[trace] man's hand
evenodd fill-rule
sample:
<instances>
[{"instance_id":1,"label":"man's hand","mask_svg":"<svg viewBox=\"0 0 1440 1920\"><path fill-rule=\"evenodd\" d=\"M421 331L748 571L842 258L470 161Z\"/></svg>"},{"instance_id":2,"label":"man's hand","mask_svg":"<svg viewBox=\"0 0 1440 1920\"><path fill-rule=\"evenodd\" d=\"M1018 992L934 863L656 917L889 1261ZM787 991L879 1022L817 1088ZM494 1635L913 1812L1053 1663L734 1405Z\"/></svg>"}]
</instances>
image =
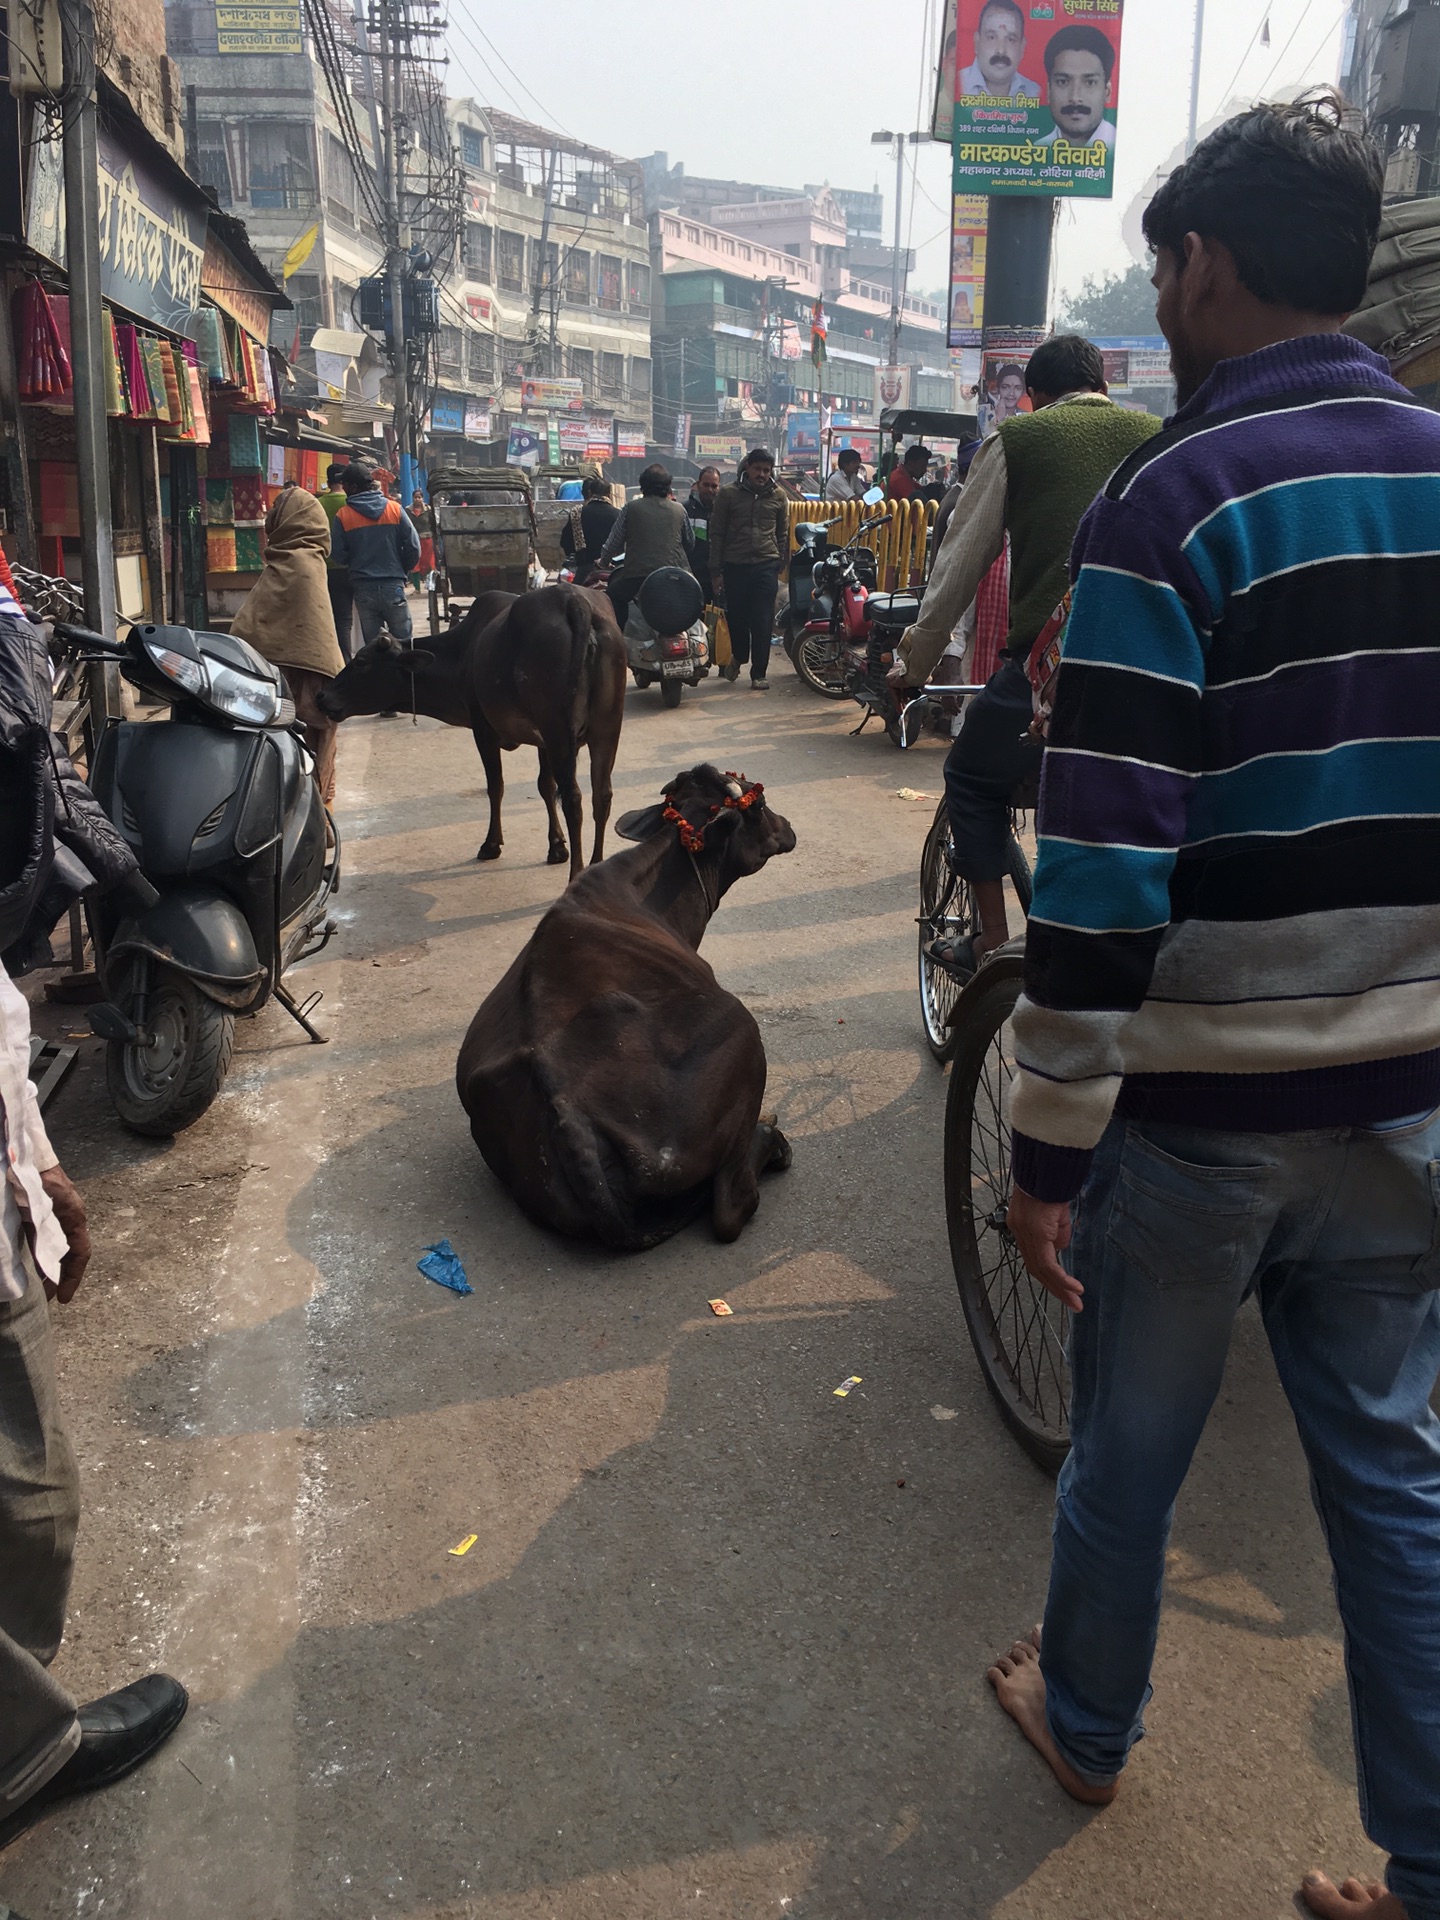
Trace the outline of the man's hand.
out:
<instances>
[{"instance_id":1,"label":"man's hand","mask_svg":"<svg viewBox=\"0 0 1440 1920\"><path fill-rule=\"evenodd\" d=\"M725 599L723 581L712 579L711 598L713 604L723 607Z\"/></svg>"},{"instance_id":2,"label":"man's hand","mask_svg":"<svg viewBox=\"0 0 1440 1920\"><path fill-rule=\"evenodd\" d=\"M1071 1243L1073 1225L1071 1203L1048 1203L1038 1200L1017 1188L1013 1191L1006 1222L1018 1245L1027 1270L1052 1295L1074 1313L1083 1309L1083 1289L1078 1280L1061 1266L1059 1256Z\"/></svg>"},{"instance_id":3,"label":"man's hand","mask_svg":"<svg viewBox=\"0 0 1440 1920\"><path fill-rule=\"evenodd\" d=\"M91 1257L91 1243L85 1206L79 1192L59 1166L41 1172L40 1179L69 1245L69 1250L62 1262L58 1284L45 1280L47 1296L64 1304L69 1302L78 1290Z\"/></svg>"},{"instance_id":4,"label":"man's hand","mask_svg":"<svg viewBox=\"0 0 1440 1920\"><path fill-rule=\"evenodd\" d=\"M889 670L886 677L889 684L900 689L905 688L908 669L906 663L898 660Z\"/></svg>"}]
</instances>

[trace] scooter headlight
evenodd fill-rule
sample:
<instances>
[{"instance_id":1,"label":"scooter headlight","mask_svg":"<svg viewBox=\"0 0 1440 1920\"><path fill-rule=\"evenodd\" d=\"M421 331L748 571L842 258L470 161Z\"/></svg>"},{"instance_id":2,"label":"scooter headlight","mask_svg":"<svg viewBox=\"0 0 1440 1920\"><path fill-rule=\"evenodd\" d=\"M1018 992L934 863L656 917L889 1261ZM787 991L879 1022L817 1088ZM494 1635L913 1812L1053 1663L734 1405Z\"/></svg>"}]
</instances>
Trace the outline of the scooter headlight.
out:
<instances>
[{"instance_id":1,"label":"scooter headlight","mask_svg":"<svg viewBox=\"0 0 1440 1920\"><path fill-rule=\"evenodd\" d=\"M281 704L278 691L271 682L243 674L212 659L209 664L208 704L231 718L247 725L269 726L278 718Z\"/></svg>"},{"instance_id":2,"label":"scooter headlight","mask_svg":"<svg viewBox=\"0 0 1440 1920\"><path fill-rule=\"evenodd\" d=\"M146 654L154 666L166 677L190 693L203 698L207 692L208 676L203 662L189 657L147 637L144 641Z\"/></svg>"}]
</instances>

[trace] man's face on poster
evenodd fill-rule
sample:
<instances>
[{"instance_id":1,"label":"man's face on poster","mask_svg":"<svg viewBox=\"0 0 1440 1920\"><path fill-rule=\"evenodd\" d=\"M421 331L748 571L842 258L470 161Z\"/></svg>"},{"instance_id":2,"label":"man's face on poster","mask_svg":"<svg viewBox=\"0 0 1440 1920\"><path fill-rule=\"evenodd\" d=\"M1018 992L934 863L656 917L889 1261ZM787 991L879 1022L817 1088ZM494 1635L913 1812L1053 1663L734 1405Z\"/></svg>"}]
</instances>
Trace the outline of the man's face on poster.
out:
<instances>
[{"instance_id":1,"label":"man's face on poster","mask_svg":"<svg viewBox=\"0 0 1440 1920\"><path fill-rule=\"evenodd\" d=\"M1086 144L1098 130L1111 97L1111 87L1100 59L1095 53L1068 48L1056 56L1049 80L1049 107L1059 131L1075 144Z\"/></svg>"},{"instance_id":2,"label":"man's face on poster","mask_svg":"<svg viewBox=\"0 0 1440 1920\"><path fill-rule=\"evenodd\" d=\"M975 39L976 62L985 81L988 93L1008 96L1025 48L1025 37L1022 21L1009 6L992 6L983 13Z\"/></svg>"}]
</instances>

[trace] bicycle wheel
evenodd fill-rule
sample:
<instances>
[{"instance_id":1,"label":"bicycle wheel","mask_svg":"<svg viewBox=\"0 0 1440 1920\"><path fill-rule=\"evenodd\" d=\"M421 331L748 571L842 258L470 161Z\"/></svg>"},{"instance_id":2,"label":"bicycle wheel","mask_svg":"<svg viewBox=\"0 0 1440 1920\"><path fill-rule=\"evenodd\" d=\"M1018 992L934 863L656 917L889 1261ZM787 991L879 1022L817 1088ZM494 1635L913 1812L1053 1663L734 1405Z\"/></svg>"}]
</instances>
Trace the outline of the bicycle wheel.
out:
<instances>
[{"instance_id":1,"label":"bicycle wheel","mask_svg":"<svg viewBox=\"0 0 1440 1920\"><path fill-rule=\"evenodd\" d=\"M1010 1024L1021 985L1022 961L1007 957L987 962L958 1021L946 1115L944 1152L947 1220L954 1270L970 1338L987 1385L1008 1428L1033 1460L1048 1472L1056 1473L1069 1451L1069 1375L1065 1350L1069 1313L1029 1275L1005 1221L1011 1191L1009 1086L1014 1064Z\"/></svg>"},{"instance_id":2,"label":"bicycle wheel","mask_svg":"<svg viewBox=\"0 0 1440 1920\"><path fill-rule=\"evenodd\" d=\"M927 836L922 854L918 930L919 997L927 1045L938 1062L950 1059L954 1049L954 1031L946 1024L964 983L956 975L929 956L927 950L938 937L968 938L977 929L973 900L968 884L955 874L950 858L952 840L946 805L942 799Z\"/></svg>"}]
</instances>

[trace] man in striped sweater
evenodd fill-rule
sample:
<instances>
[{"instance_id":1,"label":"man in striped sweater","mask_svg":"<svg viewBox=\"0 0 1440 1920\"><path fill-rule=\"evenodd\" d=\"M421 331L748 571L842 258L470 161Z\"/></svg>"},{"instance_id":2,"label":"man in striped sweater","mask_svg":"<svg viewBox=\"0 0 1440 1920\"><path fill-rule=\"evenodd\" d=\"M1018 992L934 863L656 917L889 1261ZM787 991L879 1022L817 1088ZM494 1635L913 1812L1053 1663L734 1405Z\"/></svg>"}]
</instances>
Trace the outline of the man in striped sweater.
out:
<instances>
[{"instance_id":1,"label":"man in striped sweater","mask_svg":"<svg viewBox=\"0 0 1440 1920\"><path fill-rule=\"evenodd\" d=\"M991 1669L1000 1700L1075 1797L1106 1804L1143 1725L1172 1507L1219 1386L1236 1309L1255 1293L1304 1447L1336 1574L1367 1832L1390 1856L1387 1890L1309 1876L1302 1897L1319 1916L1440 1920L1440 1425L1430 1407L1440 1355L1440 423L1395 382L1385 362L1339 329L1362 296L1382 203L1380 158L1328 97L1232 119L1170 177L1147 211L1160 323L1171 344L1182 405L1170 424L1118 469L1080 527L1072 565L1075 589L1045 766L1034 905L1015 1040L1012 1228L1032 1274L1073 1309L1073 1454L1060 1477L1045 1627Z\"/></svg>"}]
</instances>

